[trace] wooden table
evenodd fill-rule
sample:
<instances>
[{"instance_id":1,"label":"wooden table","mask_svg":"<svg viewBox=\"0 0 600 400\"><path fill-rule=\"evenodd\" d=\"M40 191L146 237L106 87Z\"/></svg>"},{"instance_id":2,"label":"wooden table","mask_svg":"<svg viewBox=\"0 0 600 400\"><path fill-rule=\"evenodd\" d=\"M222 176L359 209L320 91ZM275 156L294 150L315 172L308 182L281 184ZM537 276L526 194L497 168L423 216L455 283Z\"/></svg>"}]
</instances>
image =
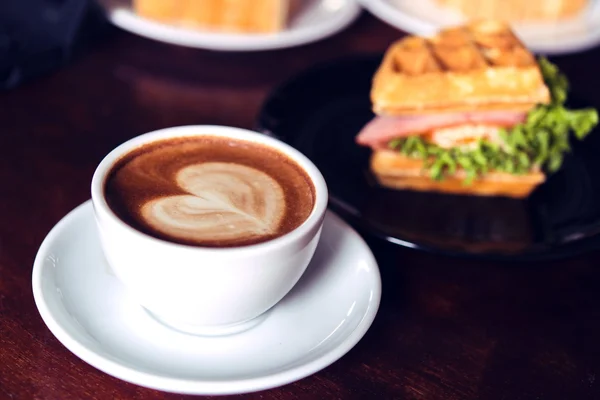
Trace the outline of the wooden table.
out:
<instances>
[{"instance_id":1,"label":"wooden table","mask_svg":"<svg viewBox=\"0 0 600 400\"><path fill-rule=\"evenodd\" d=\"M31 287L32 262L40 244L52 226L70 210L89 198L89 184L94 168L107 152L123 141L150 130L183 124L221 124L252 128L257 113L270 88L316 62L359 52L381 52L401 34L365 13L347 31L321 42L293 49L262 53L232 54L187 49L158 43L118 31L63 69L0 96L0 399L173 399L186 397L145 389L116 379L89 366L67 350L47 329L35 307ZM339 361L315 375L281 388L238 397L250 399L338 398L343 399L600 399L600 274L598 252L563 261L514 265L446 258L407 250L369 239L379 262L384 283L382 305L374 324L360 343ZM600 50L554 59L571 76L573 88L600 105L598 71Z\"/></svg>"}]
</instances>

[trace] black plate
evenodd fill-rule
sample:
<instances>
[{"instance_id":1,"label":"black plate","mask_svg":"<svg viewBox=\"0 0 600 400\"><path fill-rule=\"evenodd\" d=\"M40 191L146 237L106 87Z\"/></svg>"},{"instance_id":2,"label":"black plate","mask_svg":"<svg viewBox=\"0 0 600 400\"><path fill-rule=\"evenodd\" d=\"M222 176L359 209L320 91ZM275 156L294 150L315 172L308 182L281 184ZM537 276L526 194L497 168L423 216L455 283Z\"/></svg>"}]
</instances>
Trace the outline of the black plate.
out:
<instances>
[{"instance_id":1,"label":"black plate","mask_svg":"<svg viewBox=\"0 0 600 400\"><path fill-rule=\"evenodd\" d=\"M373 117L369 96L371 79L381 60L381 55L348 58L316 66L287 82L275 90L267 100L259 116L257 130L287 142L308 156L323 173L330 191L330 206L360 229L399 245L446 254L498 258L523 259L558 258L600 247L600 153L600 135L593 133L583 142L573 143L573 152L566 158L562 169L553 175L526 200L522 200L389 190L376 186L368 171L369 149L356 146L354 139L361 128ZM572 108L582 106L571 103Z\"/></svg>"}]
</instances>

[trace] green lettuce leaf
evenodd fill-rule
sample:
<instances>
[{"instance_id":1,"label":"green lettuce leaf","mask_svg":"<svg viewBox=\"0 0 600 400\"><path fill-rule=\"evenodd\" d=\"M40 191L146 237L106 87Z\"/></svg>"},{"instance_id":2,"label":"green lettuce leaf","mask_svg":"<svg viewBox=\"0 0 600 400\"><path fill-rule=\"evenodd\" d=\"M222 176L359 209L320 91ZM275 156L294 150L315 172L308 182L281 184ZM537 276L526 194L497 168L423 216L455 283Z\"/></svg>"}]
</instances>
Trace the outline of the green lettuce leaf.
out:
<instances>
[{"instance_id":1,"label":"green lettuce leaf","mask_svg":"<svg viewBox=\"0 0 600 400\"><path fill-rule=\"evenodd\" d=\"M567 98L567 94L569 89L569 84L565 75L560 72L557 66L553 64L544 57L540 57L538 60L538 64L545 82L551 93L552 103L561 105L564 104Z\"/></svg>"}]
</instances>

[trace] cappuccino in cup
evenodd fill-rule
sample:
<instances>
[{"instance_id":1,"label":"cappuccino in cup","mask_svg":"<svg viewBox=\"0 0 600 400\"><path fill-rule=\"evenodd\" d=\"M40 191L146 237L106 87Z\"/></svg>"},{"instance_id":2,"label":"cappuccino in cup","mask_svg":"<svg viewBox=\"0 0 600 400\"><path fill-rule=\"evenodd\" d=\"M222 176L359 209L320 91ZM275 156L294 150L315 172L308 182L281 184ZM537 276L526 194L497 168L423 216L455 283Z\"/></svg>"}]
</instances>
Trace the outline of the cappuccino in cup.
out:
<instances>
[{"instance_id":1,"label":"cappuccino in cup","mask_svg":"<svg viewBox=\"0 0 600 400\"><path fill-rule=\"evenodd\" d=\"M313 209L315 189L307 173L295 162L283 153L264 145L242 140L211 136L202 136L163 140L146 145L127 154L116 164L109 174L105 186L105 196L110 207L120 219L139 231L163 240L189 245L211 247L226 247L250 245L270 240L288 233L304 222Z\"/></svg>"},{"instance_id":2,"label":"cappuccino in cup","mask_svg":"<svg viewBox=\"0 0 600 400\"><path fill-rule=\"evenodd\" d=\"M103 252L111 268L135 300L159 321L175 329L194 334L225 334L245 329L283 298L302 276L314 253L320 236L328 199L326 183L315 165L298 151L280 141L258 133L236 128L217 126L187 126L160 130L133 138L115 149L104 158L95 171L91 188L94 211Z\"/></svg>"}]
</instances>

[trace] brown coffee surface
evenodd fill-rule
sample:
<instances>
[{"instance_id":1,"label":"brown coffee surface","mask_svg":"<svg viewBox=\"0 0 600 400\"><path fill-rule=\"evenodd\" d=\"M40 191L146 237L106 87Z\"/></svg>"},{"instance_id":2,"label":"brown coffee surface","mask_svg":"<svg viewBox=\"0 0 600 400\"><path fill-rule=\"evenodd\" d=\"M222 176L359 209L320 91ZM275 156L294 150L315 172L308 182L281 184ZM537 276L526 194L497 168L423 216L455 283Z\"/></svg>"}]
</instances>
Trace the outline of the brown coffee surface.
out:
<instances>
[{"instance_id":1,"label":"brown coffee surface","mask_svg":"<svg viewBox=\"0 0 600 400\"><path fill-rule=\"evenodd\" d=\"M282 153L269 147L247 141L213 136L199 136L168 139L145 145L129 153L120 159L109 173L104 185L105 195L109 206L119 218L137 230L160 239L181 244L209 247L229 247L250 245L270 240L288 233L303 223L311 213L315 202L315 189L308 175L298 164Z\"/></svg>"}]
</instances>

